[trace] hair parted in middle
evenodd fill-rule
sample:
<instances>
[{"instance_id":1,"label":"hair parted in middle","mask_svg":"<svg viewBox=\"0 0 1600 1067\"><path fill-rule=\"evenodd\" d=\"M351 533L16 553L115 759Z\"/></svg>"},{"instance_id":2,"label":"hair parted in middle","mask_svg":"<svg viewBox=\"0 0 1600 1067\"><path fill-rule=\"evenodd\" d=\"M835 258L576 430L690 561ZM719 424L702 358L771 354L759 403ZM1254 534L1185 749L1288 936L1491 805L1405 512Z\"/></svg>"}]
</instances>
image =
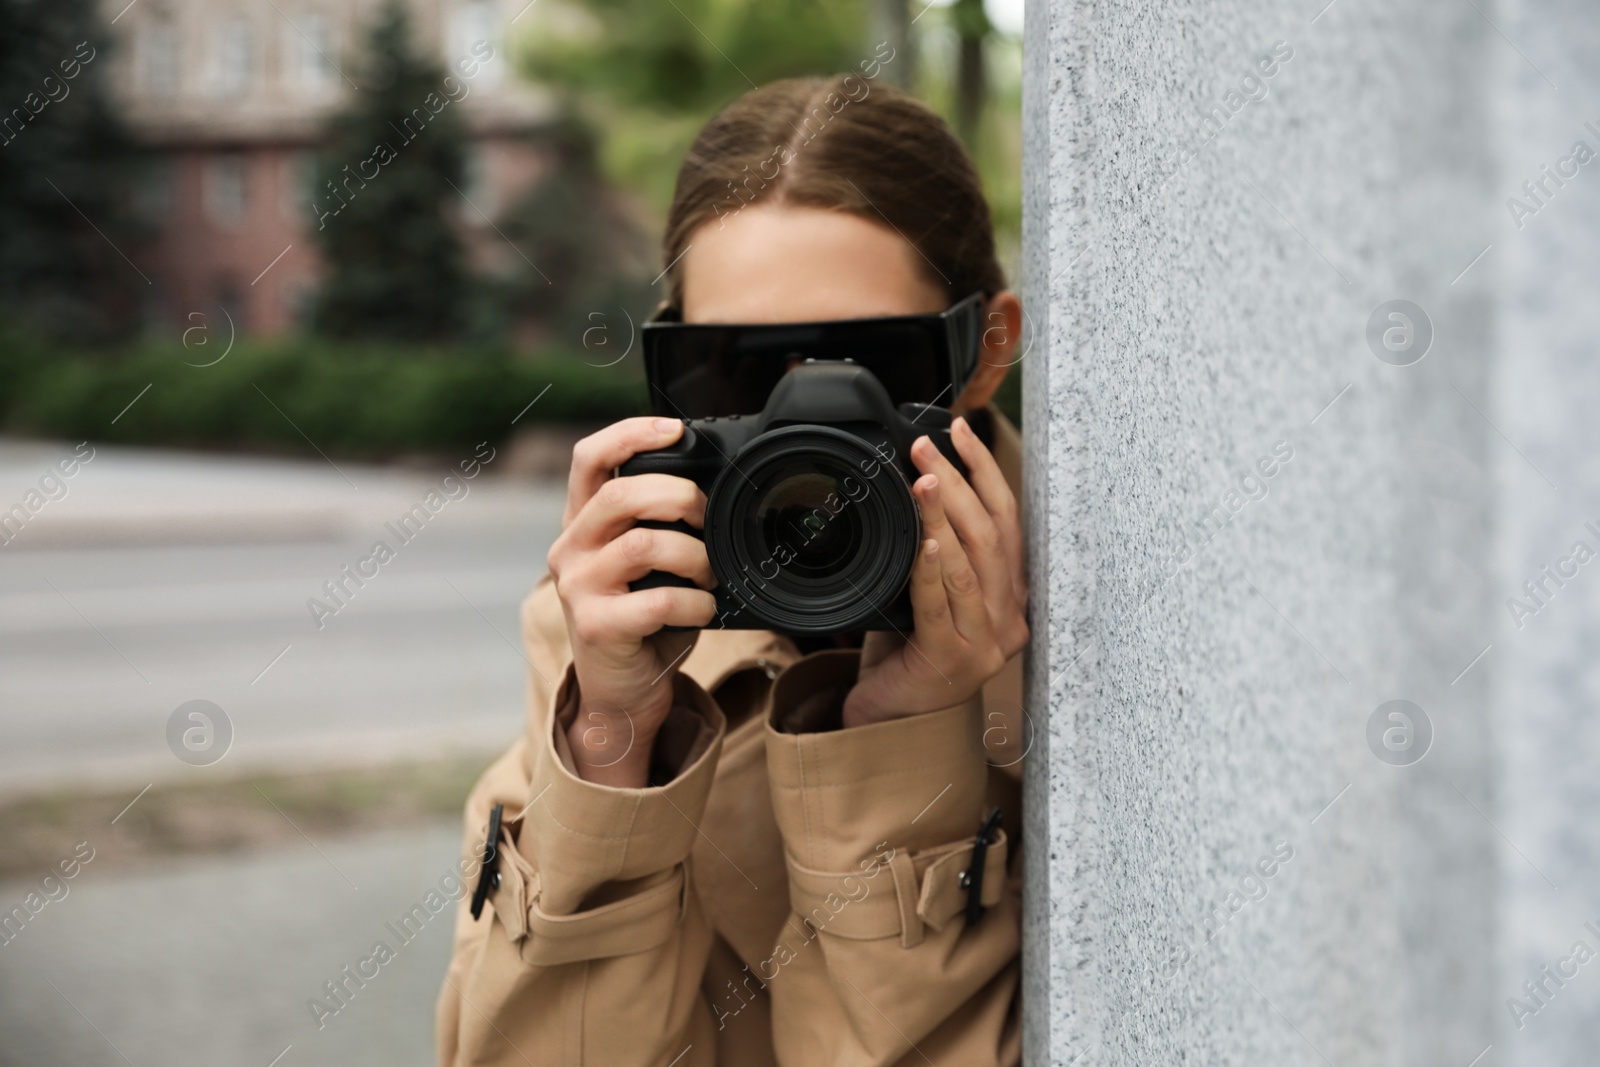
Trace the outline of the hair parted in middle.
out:
<instances>
[{"instance_id":1,"label":"hair parted in middle","mask_svg":"<svg viewBox=\"0 0 1600 1067\"><path fill-rule=\"evenodd\" d=\"M780 80L747 92L714 116L697 135L680 168L663 238L663 262L670 265L668 306L680 308L683 288L679 259L701 226L725 221L748 206L787 205L844 211L895 229L918 250L931 279L944 286L952 303L976 291L991 295L1007 287L996 253L990 212L975 164L955 134L934 111L905 92L857 74Z\"/></svg>"}]
</instances>

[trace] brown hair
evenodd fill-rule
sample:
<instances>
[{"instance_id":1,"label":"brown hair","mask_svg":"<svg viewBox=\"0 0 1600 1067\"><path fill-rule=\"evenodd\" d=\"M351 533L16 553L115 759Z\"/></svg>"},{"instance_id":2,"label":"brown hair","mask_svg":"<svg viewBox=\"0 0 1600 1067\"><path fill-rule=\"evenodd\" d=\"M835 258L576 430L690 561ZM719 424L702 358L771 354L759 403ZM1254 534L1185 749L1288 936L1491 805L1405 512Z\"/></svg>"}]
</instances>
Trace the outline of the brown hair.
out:
<instances>
[{"instance_id":1,"label":"brown hair","mask_svg":"<svg viewBox=\"0 0 1600 1067\"><path fill-rule=\"evenodd\" d=\"M669 264L669 305L681 309L682 279L678 260L701 225L733 214L750 203L789 204L845 211L892 227L914 245L954 302L977 290L990 295L1005 288L1005 276L996 256L990 214L975 166L959 140L937 114L912 96L856 74L781 80L743 94L711 119L696 137L680 169L663 239L664 262Z\"/></svg>"}]
</instances>

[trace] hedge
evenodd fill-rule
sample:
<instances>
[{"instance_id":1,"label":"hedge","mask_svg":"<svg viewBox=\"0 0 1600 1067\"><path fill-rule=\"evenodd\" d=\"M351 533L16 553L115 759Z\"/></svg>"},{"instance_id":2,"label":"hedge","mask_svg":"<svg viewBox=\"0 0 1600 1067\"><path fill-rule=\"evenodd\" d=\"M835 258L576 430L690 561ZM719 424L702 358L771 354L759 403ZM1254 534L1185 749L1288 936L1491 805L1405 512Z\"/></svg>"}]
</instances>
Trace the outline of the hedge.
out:
<instances>
[{"instance_id":1,"label":"hedge","mask_svg":"<svg viewBox=\"0 0 1600 1067\"><path fill-rule=\"evenodd\" d=\"M163 446L223 448L371 456L410 452L455 451L486 439L496 441L533 422L604 423L645 410L645 392L637 355L613 367L594 366L575 354L551 353L528 359L500 350L446 352L432 349L334 345L313 339L262 345L241 342L213 366L194 366L214 358L211 346L132 349L113 354L53 351L43 344L0 329L0 428L11 434Z\"/></svg>"}]
</instances>

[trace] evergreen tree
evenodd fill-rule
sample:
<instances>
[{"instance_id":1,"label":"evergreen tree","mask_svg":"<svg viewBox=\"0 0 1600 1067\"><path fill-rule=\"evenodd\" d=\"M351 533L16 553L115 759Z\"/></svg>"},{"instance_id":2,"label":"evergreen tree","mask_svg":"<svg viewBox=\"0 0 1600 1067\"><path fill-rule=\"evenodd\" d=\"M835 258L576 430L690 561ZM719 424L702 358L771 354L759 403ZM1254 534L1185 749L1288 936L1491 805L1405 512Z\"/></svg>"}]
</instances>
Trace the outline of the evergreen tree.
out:
<instances>
[{"instance_id":1,"label":"evergreen tree","mask_svg":"<svg viewBox=\"0 0 1600 1067\"><path fill-rule=\"evenodd\" d=\"M329 272L315 306L315 328L329 336L443 340L458 335L466 323L470 293L461 244L452 220L462 197L466 134L456 97L461 95L459 77L446 84L446 70L414 51L405 10L391 0L371 28L368 56L357 79L361 87L348 110L334 117L319 160L312 198L314 226Z\"/></svg>"},{"instance_id":2,"label":"evergreen tree","mask_svg":"<svg viewBox=\"0 0 1600 1067\"><path fill-rule=\"evenodd\" d=\"M561 338L585 337L598 311L609 320L617 307L647 315L658 295L648 286L656 247L633 216L623 198L607 185L600 171L596 133L580 116L568 115L549 126L543 138L555 161L548 174L511 206L496 223L518 254L509 258L510 271L498 281L506 322L537 321Z\"/></svg>"},{"instance_id":3,"label":"evergreen tree","mask_svg":"<svg viewBox=\"0 0 1600 1067\"><path fill-rule=\"evenodd\" d=\"M127 329L134 321L138 299L150 283L122 253L135 253L136 234L119 189L127 187L132 159L126 139L108 105L104 88L111 52L91 0L0 0L0 314L44 336L77 341L104 341Z\"/></svg>"}]
</instances>

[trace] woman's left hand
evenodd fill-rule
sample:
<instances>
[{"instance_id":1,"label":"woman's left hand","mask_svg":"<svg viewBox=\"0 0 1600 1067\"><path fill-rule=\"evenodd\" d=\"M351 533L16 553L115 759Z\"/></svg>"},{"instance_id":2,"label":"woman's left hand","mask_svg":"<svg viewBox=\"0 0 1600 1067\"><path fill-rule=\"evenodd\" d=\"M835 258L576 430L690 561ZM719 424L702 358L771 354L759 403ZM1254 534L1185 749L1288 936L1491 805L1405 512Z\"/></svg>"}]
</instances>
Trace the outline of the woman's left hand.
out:
<instances>
[{"instance_id":1,"label":"woman's left hand","mask_svg":"<svg viewBox=\"0 0 1600 1067\"><path fill-rule=\"evenodd\" d=\"M922 515L925 536L909 579L915 631L910 635L872 632L864 642L858 678L843 705L843 726L848 727L939 710L962 704L981 690L1027 642L1026 598L1019 510L1015 497L992 455L962 418L953 423L951 437L970 474L965 479L925 436L917 440L910 455L921 475L912 488Z\"/></svg>"}]
</instances>

